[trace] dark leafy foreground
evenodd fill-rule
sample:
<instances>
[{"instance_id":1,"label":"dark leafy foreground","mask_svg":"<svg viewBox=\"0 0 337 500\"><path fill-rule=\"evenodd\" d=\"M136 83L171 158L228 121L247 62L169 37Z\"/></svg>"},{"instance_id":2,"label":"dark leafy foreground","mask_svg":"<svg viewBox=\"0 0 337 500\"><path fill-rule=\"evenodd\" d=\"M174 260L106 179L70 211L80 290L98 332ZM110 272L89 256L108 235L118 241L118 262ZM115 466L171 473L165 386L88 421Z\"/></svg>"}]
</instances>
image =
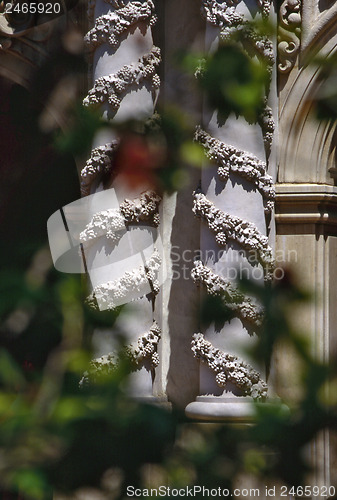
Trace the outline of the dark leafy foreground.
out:
<instances>
[{"instance_id":1,"label":"dark leafy foreground","mask_svg":"<svg viewBox=\"0 0 337 500\"><path fill-rule=\"evenodd\" d=\"M129 398L125 395L129 366L122 362L114 372L80 389L79 381L88 365L92 353L82 349L80 332L84 324L94 326L98 317L84 307L79 280L50 271L46 275L45 282L35 289L35 294L27 297L27 274L16 282L18 296L28 298L37 308L42 297L53 296L49 304L42 302L44 308L56 308L55 314L45 314L51 325L60 330L60 341L45 357L15 362L6 348L0 352L0 378L1 382L0 405L0 479L6 490L17 491L26 498L47 500L55 490L69 492L89 486L104 492L108 498L124 498L126 486L153 487L158 483L178 487L195 484L210 487L233 488L238 478L244 476L248 482L254 476L263 482L297 485L303 482L310 467L305 451L309 443L324 429L336 430L336 401L326 396L327 383L336 384L336 372L314 360L299 333L291 330L286 317L295 300L302 301L305 297L288 278L268 291L248 284L242 285L255 293L265 305L269 331L273 328L273 347L278 348L280 342L286 342L289 349L297 353L302 373L300 397L296 401L275 399L266 404L256 404L256 420L249 427L221 424L204 425L188 421L181 412ZM113 330L117 313L98 315L101 326L110 326ZM266 333L262 331L257 352L259 359L265 351ZM122 345L124 336L116 330ZM106 483L106 477L110 477L110 487ZM12 281L8 280L8 286L13 287Z\"/></svg>"}]
</instances>

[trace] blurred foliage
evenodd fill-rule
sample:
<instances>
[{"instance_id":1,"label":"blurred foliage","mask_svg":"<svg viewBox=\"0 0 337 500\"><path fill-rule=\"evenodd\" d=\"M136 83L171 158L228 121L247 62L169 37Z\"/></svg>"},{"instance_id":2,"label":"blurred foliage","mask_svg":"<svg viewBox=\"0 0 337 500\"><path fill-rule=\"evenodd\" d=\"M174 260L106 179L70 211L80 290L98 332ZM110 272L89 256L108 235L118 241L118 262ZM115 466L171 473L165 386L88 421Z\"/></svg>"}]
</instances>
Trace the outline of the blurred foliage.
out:
<instances>
[{"instance_id":1,"label":"blurred foliage","mask_svg":"<svg viewBox=\"0 0 337 500\"><path fill-rule=\"evenodd\" d=\"M32 364L25 363L20 367L7 350L0 350L0 379L2 388L0 394L0 484L11 490L24 492L25 498L49 499L52 490L69 492L86 487L96 488L111 498L124 498L126 485L137 487L156 487L156 481L174 488L197 485L234 489L238 477L256 476L265 484L301 485L311 467L304 451L306 446L324 429L336 430L337 415L336 400L330 400L327 391L327 382L337 383L337 370L321 364L311 352L309 345L300 341L298 333L288 327L287 314L295 300L301 302L309 298L289 279L276 283L267 293L265 287L244 283L243 288L258 297L266 309L266 324L262 330L256 352L261 356L273 335L273 348L285 340L303 361L303 395L296 405L290 400L285 403L278 398L266 403L255 403L256 416L249 426L229 424L202 425L190 422L177 410L168 410L160 406L142 403L127 397L124 389L128 374L128 367L122 364L112 373L79 390L79 381L87 367L91 354L81 346L81 332L85 321L93 318L84 305L80 283L71 276L59 276L52 287L55 295L52 307L59 308L60 343L56 349L52 349L42 369ZM107 313L108 324L111 329L118 314ZM44 295L43 284L39 290ZM50 269L47 274L56 274Z\"/></svg>"},{"instance_id":2,"label":"blurred foliage","mask_svg":"<svg viewBox=\"0 0 337 500\"><path fill-rule=\"evenodd\" d=\"M311 63L312 64L319 68L319 76L318 80L319 84L314 99L317 117L320 120L335 120L337 115L337 92L336 88L337 80L337 57L335 53L333 53L327 57L313 57Z\"/></svg>"},{"instance_id":3,"label":"blurred foliage","mask_svg":"<svg viewBox=\"0 0 337 500\"><path fill-rule=\"evenodd\" d=\"M269 90L271 75L271 62L261 49L265 44L271 37L275 36L275 27L266 20L256 20L252 23L247 22L237 26L235 30L230 30L220 42L218 47L207 54L197 53L184 50L178 51L176 55L176 63L197 77L200 88L206 97L209 108L217 110L219 122L224 123L231 114L244 117L249 124L258 122L264 107L264 99ZM272 50L270 46L268 50Z\"/></svg>"},{"instance_id":4,"label":"blurred foliage","mask_svg":"<svg viewBox=\"0 0 337 500\"><path fill-rule=\"evenodd\" d=\"M98 491L109 499L125 498L125 486L150 487L167 484L174 488L197 485L233 489L240 479L254 476L267 484L302 484L310 467L304 449L324 428L336 432L336 397L327 387L337 387L337 372L335 367L328 368L314 357L309 345L289 321L294 305L309 299L289 273L269 289L249 282L241 283L242 290L256 297L265 308L265 319L253 357L269 366L274 352L281 344L294 351L301 362L303 379L301 397L295 402L276 398L265 404L255 404L256 416L249 426L229 424L200 425L188 420L181 411L137 401L126 396L129 367L123 363L110 374L80 389L79 382L91 359L90 331L94 328L109 328L118 336L122 346L124 337L116 325L116 318L128 311L97 313L86 306L81 278L58 273L53 269L46 243L46 221L55 210L79 197L78 177L72 155L86 155L96 130L108 126L95 114L70 101L60 110L60 120L67 116L66 134L60 134L57 123L43 119L42 101L58 102L54 89L67 92L70 76L76 78L86 69L83 57L62 47L36 75L36 95L16 86L2 89L7 107L2 124L3 178L0 227L2 243L0 250L0 481L1 487L33 500L50 500L54 491L70 493L82 488L90 488L93 495ZM201 167L204 154L193 141L192 127L187 116L173 108L166 109L147 123L126 123L112 129L121 139L116 155L117 164L133 186L146 180L160 190L178 190L187 180L187 165ZM266 85L266 69L239 47L230 43L221 46L201 64L200 81L212 107L216 107L223 119L233 112L242 115L250 122L257 119ZM220 299L207 298L201 309L201 319L204 323L229 321L233 317ZM195 56L184 57L184 64L195 69Z\"/></svg>"},{"instance_id":5,"label":"blurred foliage","mask_svg":"<svg viewBox=\"0 0 337 500\"><path fill-rule=\"evenodd\" d=\"M207 58L205 63L201 70L199 79L208 99L211 109L217 109L222 120L226 120L232 111L237 116L243 116L250 123L257 122L259 116L262 110L265 91L269 78L267 68L262 64L251 57L237 45L227 45L221 45L216 52Z\"/></svg>"},{"instance_id":6,"label":"blurred foliage","mask_svg":"<svg viewBox=\"0 0 337 500\"><path fill-rule=\"evenodd\" d=\"M103 128L108 128L106 123L101 118L100 114L95 110L83 106L78 102L71 111L71 124L68 130L64 131L57 130L55 141L55 145L57 150L75 155L81 155L87 153L96 133Z\"/></svg>"}]
</instances>

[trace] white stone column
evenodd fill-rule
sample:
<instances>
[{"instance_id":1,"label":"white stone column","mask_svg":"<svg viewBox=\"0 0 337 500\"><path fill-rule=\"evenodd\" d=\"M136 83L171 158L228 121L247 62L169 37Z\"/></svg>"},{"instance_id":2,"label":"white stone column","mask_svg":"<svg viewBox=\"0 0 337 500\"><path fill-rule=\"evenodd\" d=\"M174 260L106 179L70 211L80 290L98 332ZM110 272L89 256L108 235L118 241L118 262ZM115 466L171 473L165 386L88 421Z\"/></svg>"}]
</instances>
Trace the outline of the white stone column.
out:
<instances>
[{"instance_id":1,"label":"white stone column","mask_svg":"<svg viewBox=\"0 0 337 500\"><path fill-rule=\"evenodd\" d=\"M158 290L157 275L160 265L160 257L151 243L151 239L159 223L158 209L160 198L150 190L147 184L130 187L125 176L116 174L114 170L116 152L120 137L104 130L96 136L92 152L81 174L83 196L98 194L102 200L102 191L108 188L107 197L103 204L97 203L97 209L81 236L91 272L92 298L99 308L113 309L120 304L133 302L127 308L131 311L117 320L116 328L126 335L126 352L134 369L129 382L129 393L137 397L150 397L156 367L158 363L158 344L160 337L160 329L154 321L154 300ZM90 29L85 38L92 62L92 86L84 100L84 105L100 109L103 118L116 124L132 120L145 120L153 115L160 84L157 68L160 62L160 50L153 45L152 26L156 22L155 7L152 0L137 1L117 0L90 0L88 7ZM88 378L103 369L112 369L116 363L114 331L95 331L93 339L97 357L92 363ZM102 264L107 255L107 266ZM103 177L111 179L103 183ZM149 253L150 246L153 253Z\"/></svg>"},{"instance_id":2,"label":"white stone column","mask_svg":"<svg viewBox=\"0 0 337 500\"><path fill-rule=\"evenodd\" d=\"M200 361L200 394L196 401L186 407L187 416L202 420L248 420L253 414L252 399L265 399L268 391L265 369L247 356L247 347L256 340L256 334L263 318L263 311L253 298L244 296L237 288L236 279L248 278L258 282L269 281L273 273L273 253L268 238L274 198L273 179L268 172L269 162L273 163L271 152L273 135L273 114L266 100L264 112L256 124L250 124L242 117L238 118L232 115L221 125L217 110L205 110L202 127L196 131L196 139L205 149L206 154L211 162L202 172L201 186L194 194L194 214L201 219L201 260L196 261L192 276L197 285L207 294L220 297L229 308L233 317L230 322L220 325L211 324L204 332L194 335L192 346L193 353ZM250 36L245 29L245 23L250 20L252 11L260 18L269 16L270 2L240 2L204 0L201 5L208 24L206 44L211 54L222 41L238 30L241 37ZM273 45L269 39L251 37L250 41L263 64L267 64L272 72L273 58ZM275 103L275 89L271 93ZM271 89L275 87L272 76Z\"/></svg>"}]
</instances>

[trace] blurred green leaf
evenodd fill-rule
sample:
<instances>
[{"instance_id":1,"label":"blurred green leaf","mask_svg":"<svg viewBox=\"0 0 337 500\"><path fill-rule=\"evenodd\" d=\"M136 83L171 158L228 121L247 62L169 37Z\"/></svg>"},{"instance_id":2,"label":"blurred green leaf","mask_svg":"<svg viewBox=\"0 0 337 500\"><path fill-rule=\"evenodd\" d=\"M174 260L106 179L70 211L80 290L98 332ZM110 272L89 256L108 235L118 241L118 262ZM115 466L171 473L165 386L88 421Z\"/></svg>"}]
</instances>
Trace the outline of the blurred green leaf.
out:
<instances>
[{"instance_id":1,"label":"blurred green leaf","mask_svg":"<svg viewBox=\"0 0 337 500\"><path fill-rule=\"evenodd\" d=\"M15 362L7 351L3 349L0 349L0 378L2 385L8 388L11 388L18 391L23 389L25 386L25 380L19 367Z\"/></svg>"},{"instance_id":2,"label":"blurred green leaf","mask_svg":"<svg viewBox=\"0 0 337 500\"><path fill-rule=\"evenodd\" d=\"M336 54L332 54L328 57L316 57L309 61L309 64L314 65L319 67L319 75L318 79L319 83L317 90L314 96L314 101L316 113L318 120L323 120L327 121L332 120L336 120L337 112L337 93L336 89L337 79L337 58Z\"/></svg>"},{"instance_id":3,"label":"blurred green leaf","mask_svg":"<svg viewBox=\"0 0 337 500\"><path fill-rule=\"evenodd\" d=\"M217 109L221 118L226 119L232 112L237 116L242 116L250 123L257 122L263 106L263 100L265 93L265 89L268 83L269 78L267 68L262 62L254 60L236 45L223 45L218 48L216 52L207 58L204 69L201 73L199 80L202 87L205 92L211 107Z\"/></svg>"},{"instance_id":4,"label":"blurred green leaf","mask_svg":"<svg viewBox=\"0 0 337 500\"><path fill-rule=\"evenodd\" d=\"M66 132L58 132L55 137L55 148L64 153L70 153L75 156L85 154L90 150L90 146L96 133L99 129L108 127L107 122L103 121L99 112L99 111L78 104L74 107L70 123L67 128Z\"/></svg>"},{"instance_id":5,"label":"blurred green leaf","mask_svg":"<svg viewBox=\"0 0 337 500\"><path fill-rule=\"evenodd\" d=\"M181 157L184 163L186 163L201 169L205 163L205 153L203 148L200 144L187 141L182 144L180 152L181 152Z\"/></svg>"},{"instance_id":6,"label":"blurred green leaf","mask_svg":"<svg viewBox=\"0 0 337 500\"><path fill-rule=\"evenodd\" d=\"M18 489L18 491L23 492L25 496L29 499L34 500L46 500L46 493L51 491L50 490L48 483L43 473L38 469L32 468L27 469L20 469L12 474L11 481L14 487Z\"/></svg>"}]
</instances>

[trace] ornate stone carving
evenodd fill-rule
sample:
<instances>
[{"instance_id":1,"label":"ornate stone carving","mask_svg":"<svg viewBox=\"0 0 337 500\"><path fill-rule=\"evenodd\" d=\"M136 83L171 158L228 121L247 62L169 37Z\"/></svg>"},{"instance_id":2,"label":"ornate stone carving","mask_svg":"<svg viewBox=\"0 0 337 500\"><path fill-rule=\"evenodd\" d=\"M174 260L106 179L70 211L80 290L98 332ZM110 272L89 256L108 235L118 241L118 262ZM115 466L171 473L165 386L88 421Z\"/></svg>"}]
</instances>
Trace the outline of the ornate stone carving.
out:
<instances>
[{"instance_id":1,"label":"ornate stone carving","mask_svg":"<svg viewBox=\"0 0 337 500\"><path fill-rule=\"evenodd\" d=\"M122 8L126 6L128 2L128 0L104 0L105 2L106 3L111 5L117 9Z\"/></svg>"},{"instance_id":2,"label":"ornate stone carving","mask_svg":"<svg viewBox=\"0 0 337 500\"><path fill-rule=\"evenodd\" d=\"M129 86L134 85L141 86L145 80L150 80L154 90L160 88L160 81L159 77L156 73L156 68L159 64L161 60L159 48L154 47L151 51L140 59L137 63L123 66L117 73L99 78L95 82L94 86L83 101L84 106L97 105L106 101L110 104L114 111L117 111L121 102L121 96Z\"/></svg>"},{"instance_id":3,"label":"ornate stone carving","mask_svg":"<svg viewBox=\"0 0 337 500\"><path fill-rule=\"evenodd\" d=\"M125 199L120 206L120 211L124 218L127 224L131 224L143 222L153 225L156 227L160 224L160 217L158 211L159 205L161 201L161 197L152 191L147 191L149 192L142 193L138 199L132 200Z\"/></svg>"},{"instance_id":4,"label":"ornate stone carving","mask_svg":"<svg viewBox=\"0 0 337 500\"><path fill-rule=\"evenodd\" d=\"M265 64L271 78L272 68L275 62L273 42L266 36L257 32L253 25L250 23L241 19L239 23L224 25L222 28L220 34L220 40L225 41L235 40L239 39L243 42L248 43L255 50L256 54L263 62Z\"/></svg>"},{"instance_id":5,"label":"ornate stone carving","mask_svg":"<svg viewBox=\"0 0 337 500\"><path fill-rule=\"evenodd\" d=\"M219 276L213 272L207 267L202 264L202 262L198 260L194 262L194 267L192 270L191 275L194 281L197 285L201 284L205 287L208 294L212 296L220 296L224 298L224 302L228 308L234 312L236 316L240 318L244 322L248 322L257 328L261 326L263 319L263 308L253 303L251 299L239 291L236 287L232 285L231 281Z\"/></svg>"},{"instance_id":6,"label":"ornate stone carving","mask_svg":"<svg viewBox=\"0 0 337 500\"><path fill-rule=\"evenodd\" d=\"M266 67L269 75L269 80L266 84L266 91L267 93L272 76L273 67L275 63L275 59L273 42L265 35L259 32L252 23L244 19L243 15L236 12L235 8L239 1L226 0L225 2L219 3L214 0L203 0L202 5L202 11L208 22L220 28L220 33L219 38L223 41L239 40L243 42L243 46L246 50L249 44L251 48ZM261 113L257 120L262 130L266 152L269 154L274 132L274 121L271 108L267 104L266 98ZM269 0L257 2L262 12L263 17L268 17L271 3ZM202 65L196 72L196 76L200 76L203 71Z\"/></svg>"},{"instance_id":7,"label":"ornate stone carving","mask_svg":"<svg viewBox=\"0 0 337 500\"><path fill-rule=\"evenodd\" d=\"M158 346L161 335L161 331L157 323L154 321L153 325L151 326L150 330L140 337L139 338L135 347L132 345L126 346L125 350L128 357L135 368L137 369L141 366L147 361L149 361L152 368L157 367L159 363Z\"/></svg>"},{"instance_id":8,"label":"ornate stone carving","mask_svg":"<svg viewBox=\"0 0 337 500\"><path fill-rule=\"evenodd\" d=\"M301 0L285 0L282 4L280 8L278 38L278 68L281 73L288 73L294 65L300 46L301 24Z\"/></svg>"},{"instance_id":9,"label":"ornate stone carving","mask_svg":"<svg viewBox=\"0 0 337 500\"><path fill-rule=\"evenodd\" d=\"M254 252L256 259L263 267L266 281L272 279L274 267L274 261L271 248L268 243L268 238L260 233L254 224L247 221L243 220L236 216L230 215L215 207L212 202L208 200L204 194L200 192L194 192L194 198L193 213L197 216L205 219L210 229L216 234L215 239L220 246L225 246L228 239L237 242L243 249Z\"/></svg>"},{"instance_id":10,"label":"ornate stone carving","mask_svg":"<svg viewBox=\"0 0 337 500\"><path fill-rule=\"evenodd\" d=\"M128 297L130 293L135 293L139 296L145 295L147 292L149 282L153 293L158 293L159 289L158 275L161 263L161 259L157 250L155 250L150 259L145 264L145 265L133 270L125 272L122 277L117 280L107 282L99 285L94 288L92 293L87 300L90 306L95 308L97 303L101 304L100 309L114 310L118 304L123 303L122 300Z\"/></svg>"},{"instance_id":11,"label":"ornate stone carving","mask_svg":"<svg viewBox=\"0 0 337 500\"><path fill-rule=\"evenodd\" d=\"M202 12L207 21L212 24L218 27L223 28L234 26L236 26L243 21L243 15L236 12L236 5L242 0L227 0L219 4L216 0L202 0Z\"/></svg>"},{"instance_id":12,"label":"ornate stone carving","mask_svg":"<svg viewBox=\"0 0 337 500\"><path fill-rule=\"evenodd\" d=\"M327 55L335 44L334 39L336 32L337 4L332 0L321 1L315 0L306 0L302 6L302 22L303 26L301 34L301 53L311 51L309 52L315 53L323 48L323 49Z\"/></svg>"},{"instance_id":13,"label":"ornate stone carving","mask_svg":"<svg viewBox=\"0 0 337 500\"><path fill-rule=\"evenodd\" d=\"M202 12L207 21L216 26L226 30L229 28L240 25L243 21L243 15L237 12L236 11L236 7L240 2L242 0L226 0L220 3L216 0L202 0ZM271 5L271 0L257 0L257 4L263 17L265 18L269 16Z\"/></svg>"},{"instance_id":14,"label":"ornate stone carving","mask_svg":"<svg viewBox=\"0 0 337 500\"><path fill-rule=\"evenodd\" d=\"M272 0L257 0L257 3L260 9L262 14L265 18L269 16L272 2Z\"/></svg>"},{"instance_id":15,"label":"ornate stone carving","mask_svg":"<svg viewBox=\"0 0 337 500\"><path fill-rule=\"evenodd\" d=\"M90 194L91 187L97 178L103 174L110 173L112 170L112 164L113 154L118 145L117 141L98 147L93 149L90 156L81 172L81 192L82 196L86 196Z\"/></svg>"},{"instance_id":16,"label":"ornate stone carving","mask_svg":"<svg viewBox=\"0 0 337 500\"><path fill-rule=\"evenodd\" d=\"M133 25L142 21L148 21L149 26L154 25L157 19L154 13L154 5L152 0L148 0L144 2L130 2L124 7L97 18L94 27L89 31L85 37L85 41L90 48L92 50L104 43L106 43L115 48L120 44L120 36Z\"/></svg>"},{"instance_id":17,"label":"ornate stone carving","mask_svg":"<svg viewBox=\"0 0 337 500\"><path fill-rule=\"evenodd\" d=\"M104 0L105 3L110 5L116 9L118 9L122 8L126 6L128 2L128 0ZM88 18L91 22L94 18L94 13L96 5L96 0L88 0L88 5L87 12Z\"/></svg>"},{"instance_id":18,"label":"ornate stone carving","mask_svg":"<svg viewBox=\"0 0 337 500\"><path fill-rule=\"evenodd\" d=\"M255 156L247 152L225 144L219 140L214 138L199 127L196 129L195 139L205 148L208 158L215 161L218 165L218 174L221 180L226 182L229 178L230 172L234 172L255 185L266 201L265 211L269 212L273 209L275 193L272 177L266 173L267 167L266 163L260 160Z\"/></svg>"},{"instance_id":19,"label":"ornate stone carving","mask_svg":"<svg viewBox=\"0 0 337 500\"><path fill-rule=\"evenodd\" d=\"M95 359L90 362L90 366L88 371L84 373L83 377L80 382L80 386L83 386L91 382L94 382L103 376L103 377L112 373L118 368L122 359L127 361L130 365L132 372L140 369L144 366L149 369L152 369L157 367L159 363L158 346L161 335L161 331L157 323L154 321L149 331L139 337L137 342L128 345L123 347L119 355L113 352Z\"/></svg>"},{"instance_id":20,"label":"ornate stone carving","mask_svg":"<svg viewBox=\"0 0 337 500\"><path fill-rule=\"evenodd\" d=\"M204 337L202 333L198 333L193 335L192 346L192 350L196 358L207 364L212 371L216 374L216 382L220 387L224 387L229 383L234 384L240 392L242 396L250 396L256 399L265 399L267 396L268 386L261 378L260 374L248 364L240 359L236 356L231 354L225 353L216 348L208 341Z\"/></svg>"},{"instance_id":21,"label":"ornate stone carving","mask_svg":"<svg viewBox=\"0 0 337 500\"><path fill-rule=\"evenodd\" d=\"M117 242L120 237L121 231L126 229L124 217L120 213L119 209L110 209L108 210L100 211L93 216L90 222L80 234L79 238L82 244L85 244L85 249L98 238L104 235L113 242Z\"/></svg>"},{"instance_id":22,"label":"ornate stone carving","mask_svg":"<svg viewBox=\"0 0 337 500\"><path fill-rule=\"evenodd\" d=\"M270 107L267 103L267 97L264 100L264 105L262 110L258 118L258 122L262 130L263 138L265 149L267 156L269 156L272 143L273 142L275 125L272 109Z\"/></svg>"},{"instance_id":23,"label":"ornate stone carving","mask_svg":"<svg viewBox=\"0 0 337 500\"><path fill-rule=\"evenodd\" d=\"M160 222L160 217L158 211L159 204L161 199L156 193L150 191L142 193L140 197L134 200L130 200L126 199L121 203L119 208L110 209L98 212L92 218L92 219L86 227L80 234L79 238L81 242L86 248L98 238L104 235L113 242L117 242L122 235L121 231L125 230L128 224L135 224L145 222L147 225L158 226Z\"/></svg>"}]
</instances>

